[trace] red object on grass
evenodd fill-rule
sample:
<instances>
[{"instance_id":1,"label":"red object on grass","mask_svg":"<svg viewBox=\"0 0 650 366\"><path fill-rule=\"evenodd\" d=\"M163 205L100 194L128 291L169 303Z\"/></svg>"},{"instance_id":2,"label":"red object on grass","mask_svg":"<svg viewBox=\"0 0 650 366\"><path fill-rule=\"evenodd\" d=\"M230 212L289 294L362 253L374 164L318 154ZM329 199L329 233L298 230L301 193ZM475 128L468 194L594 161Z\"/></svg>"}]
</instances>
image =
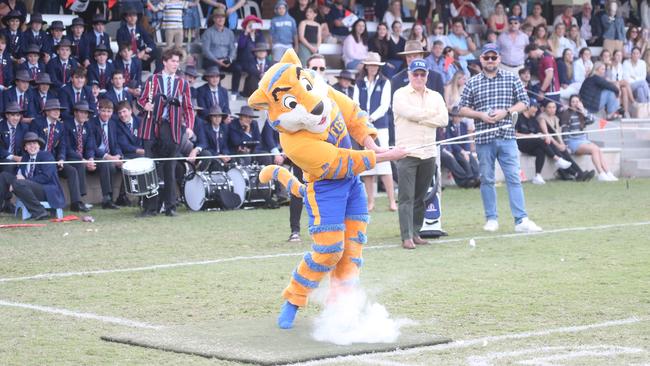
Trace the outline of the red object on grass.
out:
<instances>
[{"instance_id":1,"label":"red object on grass","mask_svg":"<svg viewBox=\"0 0 650 366\"><path fill-rule=\"evenodd\" d=\"M61 222L74 221L79 220L79 217L74 215L69 215L60 219L54 218L56 219L51 219L48 221L53 222Z\"/></svg>"},{"instance_id":2,"label":"red object on grass","mask_svg":"<svg viewBox=\"0 0 650 366\"><path fill-rule=\"evenodd\" d=\"M33 227L43 227L47 225L45 224L2 224L4 225L0 225L0 228L14 228Z\"/></svg>"},{"instance_id":3,"label":"red object on grass","mask_svg":"<svg viewBox=\"0 0 650 366\"><path fill-rule=\"evenodd\" d=\"M599 129L603 129L606 125L609 122L605 119L600 119L599 122Z\"/></svg>"}]
</instances>

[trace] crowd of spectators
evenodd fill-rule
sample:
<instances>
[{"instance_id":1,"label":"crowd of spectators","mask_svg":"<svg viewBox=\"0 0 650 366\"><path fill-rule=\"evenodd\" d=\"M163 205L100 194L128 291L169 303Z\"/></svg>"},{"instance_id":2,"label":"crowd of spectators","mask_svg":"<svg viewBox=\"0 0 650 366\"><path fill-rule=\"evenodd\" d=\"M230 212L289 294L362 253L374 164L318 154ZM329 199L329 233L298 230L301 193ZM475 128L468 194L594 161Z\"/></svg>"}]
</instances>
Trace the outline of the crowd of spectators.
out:
<instances>
[{"instance_id":1,"label":"crowd of spectators","mask_svg":"<svg viewBox=\"0 0 650 366\"><path fill-rule=\"evenodd\" d=\"M591 155L600 180L613 180L598 148L579 133L599 114L611 119L650 110L638 106L650 103L648 31L650 16L647 0L633 6L627 1L588 2L579 7L553 8L548 0L532 3L525 1L463 0L402 2L398 0L365 1L361 0L272 0L273 14L264 30L262 15L245 13L246 0L132 0L112 2L92 2L67 26L57 19L48 24L41 14L71 13L68 2L36 0L32 5L19 0L8 0L0 3L0 110L5 117L0 123L0 161L19 161L22 154L22 128L39 134L57 160L80 159L113 159L143 155L134 138L133 127L122 128L121 124L136 123L143 112L134 106L143 89L143 72L162 70L161 52L172 47L183 51L182 77L195 84L206 83L193 91L194 105L204 122L186 136L190 145L185 154L192 159L204 151L223 153L271 151L279 155L279 146L271 128L254 133L269 146L236 145L228 136L239 135L254 140L247 119L253 113L246 110L233 119L229 106L230 99L249 95L264 72L290 48L296 49L302 62L322 60L323 66L314 66L319 72L325 71L325 59L318 53L323 43L339 43L343 62L338 87L363 105L378 128L387 132L387 144L394 144L393 117L385 99L406 82L405 66L415 57L425 57L429 75L427 86L443 95L449 112L455 110L466 80L482 70L476 51L487 42L499 44L502 68L521 76L532 105L518 130L521 135L563 131L577 133L569 137L519 144L522 152L537 156L536 173L541 172L542 155L553 159L560 170L559 178L585 180L595 174L582 171L567 153ZM476 187L475 152L470 140L464 145L444 149L459 167L450 168L460 186ZM78 182L72 208L86 209L81 199L85 192L82 175L94 170L89 162L86 171L60 166L60 174ZM452 114L452 122L439 139L473 131L472 121ZM96 135L93 155L83 149L77 139L87 112L91 128L87 135ZM107 187L103 191L105 207L112 208L115 195L121 203L127 198ZM107 22L120 22L114 38L105 31ZM60 145L51 143L53 130L61 133ZM266 0L257 2L257 10L268 5ZM198 39L198 51L187 46ZM227 73L230 85L220 85ZM371 175L387 176L386 169ZM59 128L50 122L61 119ZM155 37L159 29L164 39ZM4 172L14 167L2 166Z\"/></svg>"}]
</instances>

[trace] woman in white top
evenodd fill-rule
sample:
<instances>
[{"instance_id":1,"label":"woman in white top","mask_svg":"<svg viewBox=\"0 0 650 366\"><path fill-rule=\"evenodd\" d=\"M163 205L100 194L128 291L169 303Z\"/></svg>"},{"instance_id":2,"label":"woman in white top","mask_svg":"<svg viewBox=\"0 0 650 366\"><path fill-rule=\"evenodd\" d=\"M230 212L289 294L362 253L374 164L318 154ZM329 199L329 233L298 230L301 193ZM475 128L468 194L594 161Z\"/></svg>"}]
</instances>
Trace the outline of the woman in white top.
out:
<instances>
[{"instance_id":1,"label":"woman in white top","mask_svg":"<svg viewBox=\"0 0 650 366\"><path fill-rule=\"evenodd\" d=\"M636 100L641 103L646 103L650 102L650 88L646 80L647 72L645 61L641 60L641 50L637 47L633 47L631 55L631 59L623 61L623 79L627 81L630 85L630 87Z\"/></svg>"},{"instance_id":2,"label":"woman in white top","mask_svg":"<svg viewBox=\"0 0 650 366\"><path fill-rule=\"evenodd\" d=\"M444 43L443 44L443 48L449 45L449 41L448 40L447 35L445 35L444 23L438 21L433 23L432 29L432 33L428 38L428 44L432 47L435 41L439 40Z\"/></svg>"},{"instance_id":3,"label":"woman in white top","mask_svg":"<svg viewBox=\"0 0 650 366\"><path fill-rule=\"evenodd\" d=\"M629 84L623 77L623 68L622 64L623 60L623 50L615 50L612 55L606 75L607 80L617 85L620 90L620 98L625 112L625 116L629 118L629 107L630 103L636 103L635 99ZM601 57L604 55L601 52Z\"/></svg>"},{"instance_id":4,"label":"woman in white top","mask_svg":"<svg viewBox=\"0 0 650 366\"><path fill-rule=\"evenodd\" d=\"M342 58L346 69L352 70L356 69L359 70L362 66L361 61L365 59L368 53L368 39L365 20L359 19L352 25L352 31L345 39L343 43Z\"/></svg>"},{"instance_id":5,"label":"woman in white top","mask_svg":"<svg viewBox=\"0 0 650 366\"><path fill-rule=\"evenodd\" d=\"M554 31L548 41L551 52L555 58L560 58L565 48L569 48L572 49L572 45L570 41L565 37L566 30L566 26L562 23L555 24Z\"/></svg>"},{"instance_id":6,"label":"woman in white top","mask_svg":"<svg viewBox=\"0 0 650 366\"><path fill-rule=\"evenodd\" d=\"M381 62L380 55L374 52L369 52L367 58L362 61L363 68L361 69L354 87L353 100L359 104L361 109L369 113L368 122L374 125L378 132L379 146L385 147L389 147L388 118L385 116L391 103L391 85L389 80L379 73L380 67L386 63ZM390 162L377 163L373 169L361 173L368 198L368 210L372 211L374 207L375 176L380 176L388 197L390 211L397 211L397 206L395 200L392 172Z\"/></svg>"},{"instance_id":7,"label":"woman in white top","mask_svg":"<svg viewBox=\"0 0 650 366\"><path fill-rule=\"evenodd\" d=\"M398 21L402 24L401 11L402 6L400 0L394 0L390 2L389 9L385 13L382 21L391 27L394 21Z\"/></svg>"},{"instance_id":8,"label":"woman in white top","mask_svg":"<svg viewBox=\"0 0 650 366\"><path fill-rule=\"evenodd\" d=\"M581 84L591 72L593 68L593 63L591 59L592 54L590 49L587 46L579 50L578 58L574 61L573 65L574 73L574 81Z\"/></svg>"},{"instance_id":9,"label":"woman in white top","mask_svg":"<svg viewBox=\"0 0 650 366\"><path fill-rule=\"evenodd\" d=\"M572 46L572 50L574 53L574 55L578 54L581 49L587 47L587 43L581 36L580 32L580 28L576 25L572 25L569 31L568 40Z\"/></svg>"}]
</instances>

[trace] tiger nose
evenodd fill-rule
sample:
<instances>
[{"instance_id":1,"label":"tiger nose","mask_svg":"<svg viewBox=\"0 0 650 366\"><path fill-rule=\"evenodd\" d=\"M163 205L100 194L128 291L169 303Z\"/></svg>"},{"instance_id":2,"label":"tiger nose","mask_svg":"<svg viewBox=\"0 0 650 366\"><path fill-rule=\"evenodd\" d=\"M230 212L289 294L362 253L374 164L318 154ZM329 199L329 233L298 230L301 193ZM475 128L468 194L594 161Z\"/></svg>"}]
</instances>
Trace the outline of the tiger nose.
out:
<instances>
[{"instance_id":1,"label":"tiger nose","mask_svg":"<svg viewBox=\"0 0 650 366\"><path fill-rule=\"evenodd\" d=\"M323 111L324 107L323 102L321 101L314 107L310 113L316 115L321 115Z\"/></svg>"}]
</instances>

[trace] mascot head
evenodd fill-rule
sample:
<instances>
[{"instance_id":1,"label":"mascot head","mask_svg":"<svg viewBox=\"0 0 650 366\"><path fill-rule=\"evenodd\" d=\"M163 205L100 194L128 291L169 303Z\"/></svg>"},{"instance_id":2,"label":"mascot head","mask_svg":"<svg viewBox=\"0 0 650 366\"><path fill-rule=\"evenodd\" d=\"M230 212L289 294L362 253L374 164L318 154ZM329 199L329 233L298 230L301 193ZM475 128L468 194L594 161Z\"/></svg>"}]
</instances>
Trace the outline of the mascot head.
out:
<instances>
[{"instance_id":1,"label":"mascot head","mask_svg":"<svg viewBox=\"0 0 650 366\"><path fill-rule=\"evenodd\" d=\"M323 133L331 124L330 113L332 106L332 101L327 96L329 87L324 80L313 71L302 68L300 60L293 49L289 49L285 53L280 62L272 66L264 75L261 80L258 89L248 98L248 103L252 108L268 110L269 118L272 126L279 131L291 133L301 130L306 130L313 133Z\"/></svg>"}]
</instances>

